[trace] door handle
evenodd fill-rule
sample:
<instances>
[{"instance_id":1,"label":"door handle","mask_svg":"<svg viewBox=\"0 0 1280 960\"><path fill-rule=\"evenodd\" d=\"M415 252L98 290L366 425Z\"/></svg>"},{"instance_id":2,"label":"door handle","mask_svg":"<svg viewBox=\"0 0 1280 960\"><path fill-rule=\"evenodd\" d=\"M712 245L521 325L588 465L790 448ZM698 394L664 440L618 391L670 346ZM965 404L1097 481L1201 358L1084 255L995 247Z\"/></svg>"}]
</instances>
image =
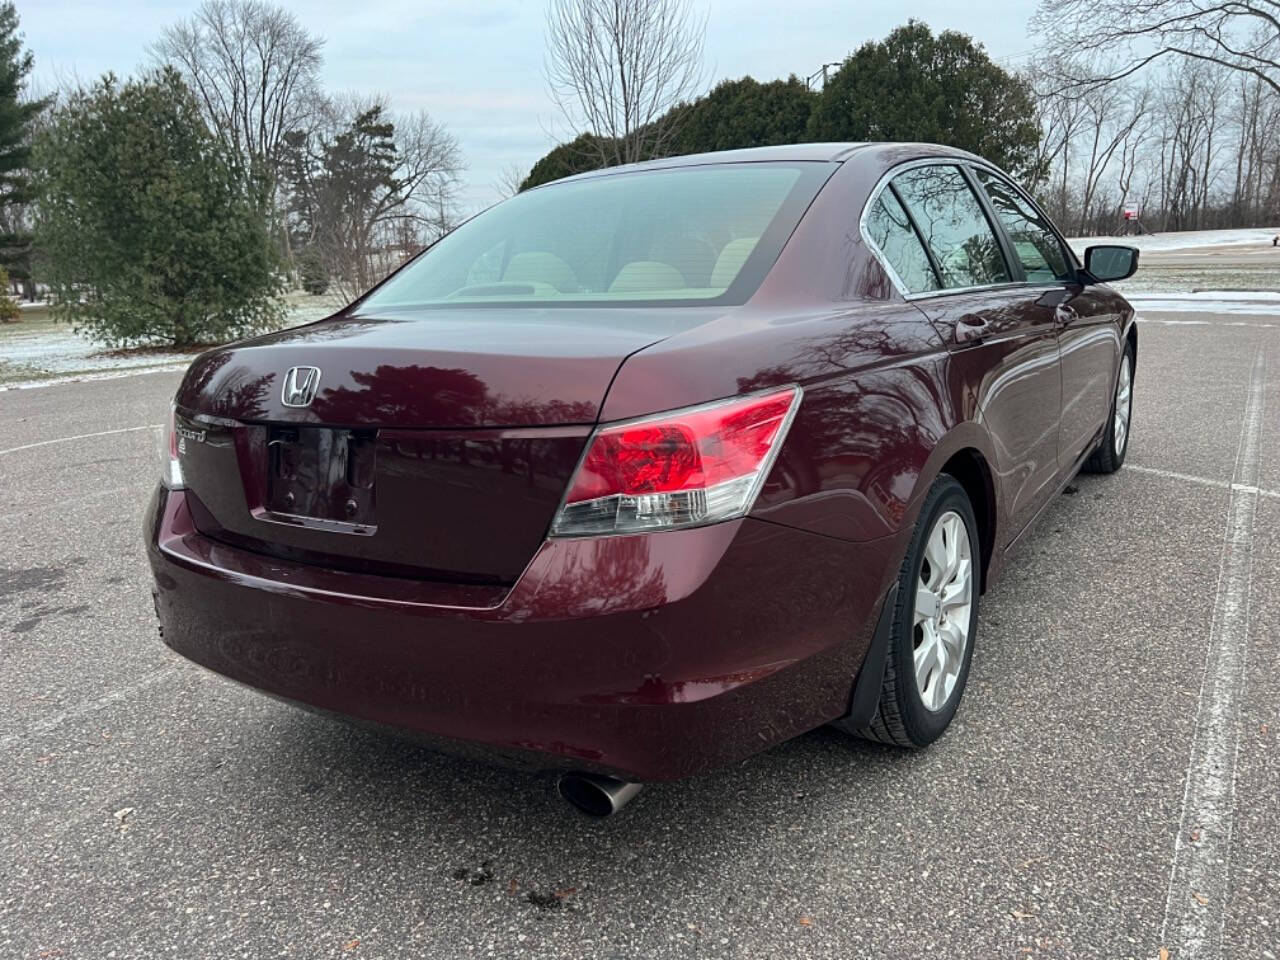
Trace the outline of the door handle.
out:
<instances>
[{"instance_id":1,"label":"door handle","mask_svg":"<svg viewBox=\"0 0 1280 960\"><path fill-rule=\"evenodd\" d=\"M955 338L957 343L964 343L979 342L988 334L990 323L987 318L976 314L965 314L959 318L955 331Z\"/></svg>"}]
</instances>

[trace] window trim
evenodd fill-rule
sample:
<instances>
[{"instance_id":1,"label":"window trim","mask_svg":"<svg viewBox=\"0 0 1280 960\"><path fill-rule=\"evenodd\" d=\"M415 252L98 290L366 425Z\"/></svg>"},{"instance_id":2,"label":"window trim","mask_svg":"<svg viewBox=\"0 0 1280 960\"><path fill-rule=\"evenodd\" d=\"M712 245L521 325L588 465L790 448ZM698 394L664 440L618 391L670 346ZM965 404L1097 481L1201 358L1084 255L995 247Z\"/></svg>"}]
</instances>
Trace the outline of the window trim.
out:
<instances>
[{"instance_id":1,"label":"window trim","mask_svg":"<svg viewBox=\"0 0 1280 960\"><path fill-rule=\"evenodd\" d=\"M873 200L869 201L860 220L860 228L864 241L878 254L878 258L901 293L905 292L907 288L905 283L879 247L870 238L865 222L870 212L881 199L884 193L888 192L906 216L911 233L920 245L925 255L929 270L936 284L938 290L942 290L941 270L934 254L926 242L913 214L893 185L889 182L883 190L878 190Z\"/></svg>"},{"instance_id":2,"label":"window trim","mask_svg":"<svg viewBox=\"0 0 1280 960\"><path fill-rule=\"evenodd\" d=\"M1011 280L999 283L914 292L909 291L880 248L870 237L866 221L871 208L893 179L909 169L927 166L949 165L959 167L969 187L977 193L978 202L997 237L1011 277L1015 276L1010 260L1011 242L998 218L992 223L993 212L989 209L990 201L969 168L982 168L1008 182L1044 219L1067 255L1068 261L1078 274L1081 267L1073 251L1051 219L1010 177L993 164L977 159L936 155L905 161L892 167L883 174L870 191L859 218L859 232L862 239L904 300L910 302L948 296L1004 290L1056 288L1079 280L1055 281L1027 281L1019 260L1014 257L1021 280ZM919 234L917 226L917 236L932 264L935 256ZM903 207L914 224L914 216L904 202Z\"/></svg>"},{"instance_id":3,"label":"window trim","mask_svg":"<svg viewBox=\"0 0 1280 960\"><path fill-rule=\"evenodd\" d=\"M1078 274L1080 268L1069 245L1059 233L1056 226L1039 205L1008 176L988 164L971 164L969 174L974 188L979 194L981 201L990 208L990 214L999 224L1009 243L1009 253L1018 265L1025 282L1026 270L1016 252L1012 239L995 209L994 202L978 179L974 170L982 169L1000 181L1025 202L1042 218L1063 255L1065 264L1074 274ZM1037 284L1052 286L1073 282L1073 278L1048 281L1032 281Z\"/></svg>"}]
</instances>

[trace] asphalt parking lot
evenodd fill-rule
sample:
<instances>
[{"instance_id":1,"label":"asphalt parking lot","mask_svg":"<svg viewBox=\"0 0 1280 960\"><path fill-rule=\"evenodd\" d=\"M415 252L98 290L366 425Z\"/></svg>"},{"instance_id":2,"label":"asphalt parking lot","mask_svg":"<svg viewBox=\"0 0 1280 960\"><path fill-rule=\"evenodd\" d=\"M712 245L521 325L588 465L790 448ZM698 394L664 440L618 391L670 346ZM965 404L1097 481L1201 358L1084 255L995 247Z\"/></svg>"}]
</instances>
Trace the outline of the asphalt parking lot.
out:
<instances>
[{"instance_id":1,"label":"asphalt parking lot","mask_svg":"<svg viewBox=\"0 0 1280 960\"><path fill-rule=\"evenodd\" d=\"M930 750L909 754L820 730L718 774L649 789L616 819L592 822L556 799L551 780L444 757L273 702L183 662L156 639L139 515L157 477L156 431L179 375L174 372L0 392L0 958L211 957L783 957L1148 958L1275 958L1280 945L1280 314L1144 314L1129 465L1113 477L1082 476L1053 506L985 602L970 685L953 729Z\"/></svg>"}]
</instances>

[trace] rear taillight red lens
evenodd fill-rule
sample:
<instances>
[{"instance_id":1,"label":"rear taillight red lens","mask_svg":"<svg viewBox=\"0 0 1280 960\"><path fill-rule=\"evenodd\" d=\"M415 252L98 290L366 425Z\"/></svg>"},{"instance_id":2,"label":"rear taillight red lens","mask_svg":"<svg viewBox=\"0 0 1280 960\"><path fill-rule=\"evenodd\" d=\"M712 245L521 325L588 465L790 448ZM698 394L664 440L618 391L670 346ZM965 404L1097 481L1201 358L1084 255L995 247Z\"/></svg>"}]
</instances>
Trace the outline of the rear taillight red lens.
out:
<instances>
[{"instance_id":1,"label":"rear taillight red lens","mask_svg":"<svg viewBox=\"0 0 1280 960\"><path fill-rule=\"evenodd\" d=\"M801 389L796 386L596 429L551 530L554 537L640 532L706 524L741 516L749 510L779 449L800 402Z\"/></svg>"}]
</instances>

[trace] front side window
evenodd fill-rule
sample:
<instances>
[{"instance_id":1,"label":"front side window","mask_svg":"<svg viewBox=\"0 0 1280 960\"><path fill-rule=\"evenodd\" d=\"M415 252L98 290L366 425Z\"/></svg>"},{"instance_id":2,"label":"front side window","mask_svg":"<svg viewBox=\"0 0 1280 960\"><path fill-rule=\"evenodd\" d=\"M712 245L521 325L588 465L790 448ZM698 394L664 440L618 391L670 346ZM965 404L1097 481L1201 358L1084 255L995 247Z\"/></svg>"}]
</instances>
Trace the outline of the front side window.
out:
<instances>
[{"instance_id":1,"label":"front side window","mask_svg":"<svg viewBox=\"0 0 1280 960\"><path fill-rule=\"evenodd\" d=\"M891 267L908 293L918 293L939 289L939 284L926 252L905 211L891 190L887 189L881 191L868 213L866 220L867 235Z\"/></svg>"},{"instance_id":2,"label":"front side window","mask_svg":"<svg viewBox=\"0 0 1280 960\"><path fill-rule=\"evenodd\" d=\"M495 303L508 305L661 303L742 303L755 291L810 202L836 167L825 162L712 164L601 176L529 190L489 209L452 232L370 295L360 309Z\"/></svg>"},{"instance_id":3,"label":"front side window","mask_svg":"<svg viewBox=\"0 0 1280 960\"><path fill-rule=\"evenodd\" d=\"M1045 219L1012 185L989 171L977 168L974 173L988 195L995 211L1010 239L1028 280L1032 282L1049 282L1071 280L1074 272L1054 232Z\"/></svg>"},{"instance_id":4,"label":"front side window","mask_svg":"<svg viewBox=\"0 0 1280 960\"><path fill-rule=\"evenodd\" d=\"M892 184L903 203L910 211L939 267L943 288L959 288L991 285L1010 281L1011 277L995 234L976 196L959 168L952 165L932 165L912 168L893 179Z\"/></svg>"}]
</instances>

